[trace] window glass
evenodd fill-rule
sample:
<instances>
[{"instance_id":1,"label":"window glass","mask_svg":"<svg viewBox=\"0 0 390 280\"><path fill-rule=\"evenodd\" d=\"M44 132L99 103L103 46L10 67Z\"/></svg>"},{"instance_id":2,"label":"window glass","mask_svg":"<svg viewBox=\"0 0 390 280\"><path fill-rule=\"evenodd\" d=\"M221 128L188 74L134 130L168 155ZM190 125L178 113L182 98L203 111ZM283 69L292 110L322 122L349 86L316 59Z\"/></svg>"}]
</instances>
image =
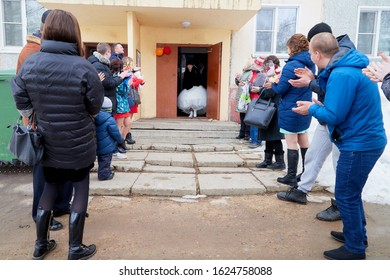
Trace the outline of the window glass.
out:
<instances>
[{"instance_id":1,"label":"window glass","mask_svg":"<svg viewBox=\"0 0 390 280\"><path fill-rule=\"evenodd\" d=\"M359 33L374 33L375 25L375 19L376 13L374 12L362 12L360 16L359 29Z\"/></svg>"},{"instance_id":2,"label":"window glass","mask_svg":"<svg viewBox=\"0 0 390 280\"><path fill-rule=\"evenodd\" d=\"M378 48L378 52L383 52L387 53L388 56L390 52L390 11L383 11L381 14L380 28L380 32Z\"/></svg>"},{"instance_id":3,"label":"window glass","mask_svg":"<svg viewBox=\"0 0 390 280\"><path fill-rule=\"evenodd\" d=\"M276 52L279 53L287 53L287 49L286 44L288 39L294 34L295 34L296 27L297 9L293 8L282 8L284 9L279 9L278 20L278 29L276 43L277 41Z\"/></svg>"},{"instance_id":4,"label":"window glass","mask_svg":"<svg viewBox=\"0 0 390 280\"><path fill-rule=\"evenodd\" d=\"M4 42L5 46L23 46L23 41L22 37L23 35L22 28L21 1L15 0L2 0L3 7L3 11L4 37Z\"/></svg>"}]
</instances>

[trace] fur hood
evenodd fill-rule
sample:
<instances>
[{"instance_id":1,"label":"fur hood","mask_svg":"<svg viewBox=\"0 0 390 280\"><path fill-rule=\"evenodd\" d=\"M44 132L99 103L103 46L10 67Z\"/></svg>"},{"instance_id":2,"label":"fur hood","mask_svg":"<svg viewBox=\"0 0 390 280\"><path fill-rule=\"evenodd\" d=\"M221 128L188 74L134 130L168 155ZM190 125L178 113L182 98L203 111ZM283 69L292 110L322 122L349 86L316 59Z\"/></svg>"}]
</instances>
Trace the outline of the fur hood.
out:
<instances>
[{"instance_id":1,"label":"fur hood","mask_svg":"<svg viewBox=\"0 0 390 280\"><path fill-rule=\"evenodd\" d=\"M110 60L99 53L100 52L94 51L93 54L100 62L109 66L110 64Z\"/></svg>"}]
</instances>

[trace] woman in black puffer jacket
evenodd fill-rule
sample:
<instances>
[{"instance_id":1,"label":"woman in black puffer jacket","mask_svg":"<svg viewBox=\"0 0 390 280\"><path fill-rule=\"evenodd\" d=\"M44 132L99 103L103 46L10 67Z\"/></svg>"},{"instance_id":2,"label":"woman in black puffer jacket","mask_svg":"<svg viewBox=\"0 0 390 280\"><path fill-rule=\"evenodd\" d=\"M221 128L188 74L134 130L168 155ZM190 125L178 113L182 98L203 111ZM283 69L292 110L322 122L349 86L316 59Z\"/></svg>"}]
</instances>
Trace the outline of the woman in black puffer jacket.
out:
<instances>
[{"instance_id":1,"label":"woman in black puffer jacket","mask_svg":"<svg viewBox=\"0 0 390 280\"><path fill-rule=\"evenodd\" d=\"M68 12L60 10L53 10L48 16L46 20L42 38L41 51L32 55L26 59L12 83L12 90L17 109L25 117L30 117L32 113L36 114L37 126L44 139L44 155L42 161L46 183L44 191L39 202L36 220L37 234L33 259L43 259L56 245L55 241L48 238L48 225L58 190L69 180L73 182L75 191L71 211L69 223L69 259L85 259L91 257L96 251L95 245L86 246L82 244L83 229L88 202L89 184L89 173L96 158L96 143L94 117L99 111L102 105L104 92L102 84L94 67L82 57L82 44L79 26L75 17Z\"/></svg>"}]
</instances>

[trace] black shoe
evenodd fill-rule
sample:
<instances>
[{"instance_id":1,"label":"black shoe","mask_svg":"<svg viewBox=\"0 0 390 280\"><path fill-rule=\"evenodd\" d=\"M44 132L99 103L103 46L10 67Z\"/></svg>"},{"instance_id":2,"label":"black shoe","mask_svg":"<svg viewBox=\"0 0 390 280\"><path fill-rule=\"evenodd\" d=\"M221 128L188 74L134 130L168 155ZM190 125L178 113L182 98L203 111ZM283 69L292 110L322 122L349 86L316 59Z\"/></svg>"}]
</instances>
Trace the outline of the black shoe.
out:
<instances>
[{"instance_id":1,"label":"black shoe","mask_svg":"<svg viewBox=\"0 0 390 280\"><path fill-rule=\"evenodd\" d=\"M331 237L340 242L345 243L345 239L343 233L344 232L331 231L330 233ZM368 246L368 241L364 241L364 244L367 249Z\"/></svg>"},{"instance_id":2,"label":"black shoe","mask_svg":"<svg viewBox=\"0 0 390 280\"><path fill-rule=\"evenodd\" d=\"M41 260L45 258L45 256L56 248L56 241L54 240L49 240L47 244L47 247L43 248L36 248L34 251L32 259L35 260Z\"/></svg>"},{"instance_id":3,"label":"black shoe","mask_svg":"<svg viewBox=\"0 0 390 280\"><path fill-rule=\"evenodd\" d=\"M326 251L323 252L325 258L332 260L362 260L366 259L366 254L364 253L361 254L353 253L349 251L343 246L340 247L340 248L332 250Z\"/></svg>"},{"instance_id":4,"label":"black shoe","mask_svg":"<svg viewBox=\"0 0 390 280\"><path fill-rule=\"evenodd\" d=\"M130 145L132 145L136 143L132 138L132 136L130 132L128 133L127 134L125 138L126 143Z\"/></svg>"},{"instance_id":5,"label":"black shoe","mask_svg":"<svg viewBox=\"0 0 390 280\"><path fill-rule=\"evenodd\" d=\"M62 223L58 221L53 218L51 221L50 228L48 228L52 231L57 231L63 229L63 227Z\"/></svg>"},{"instance_id":6,"label":"black shoe","mask_svg":"<svg viewBox=\"0 0 390 280\"><path fill-rule=\"evenodd\" d=\"M279 177L277 178L277 182L295 187L297 186L296 176L293 174L287 174L287 175L283 177Z\"/></svg>"},{"instance_id":7,"label":"black shoe","mask_svg":"<svg viewBox=\"0 0 390 280\"><path fill-rule=\"evenodd\" d=\"M292 187L294 188L290 188L289 191L285 192L281 192L277 193L277 198L281 200L299 203L302 204L307 204L307 194L300 190L297 190L299 189Z\"/></svg>"},{"instance_id":8,"label":"black shoe","mask_svg":"<svg viewBox=\"0 0 390 280\"><path fill-rule=\"evenodd\" d=\"M301 179L301 175L303 174L303 172L299 174L296 176L297 183L298 181L299 183Z\"/></svg>"},{"instance_id":9,"label":"black shoe","mask_svg":"<svg viewBox=\"0 0 390 280\"><path fill-rule=\"evenodd\" d=\"M324 210L318 213L317 212L316 218L323 221L336 221L341 220L340 213L337 207L336 200L332 199L331 200L331 206Z\"/></svg>"},{"instance_id":10,"label":"black shoe","mask_svg":"<svg viewBox=\"0 0 390 280\"><path fill-rule=\"evenodd\" d=\"M238 135L236 138L237 139L242 139L246 137L244 136Z\"/></svg>"},{"instance_id":11,"label":"black shoe","mask_svg":"<svg viewBox=\"0 0 390 280\"><path fill-rule=\"evenodd\" d=\"M99 181L112 180L115 174L114 172L110 172L112 173L106 178L98 178Z\"/></svg>"},{"instance_id":12,"label":"black shoe","mask_svg":"<svg viewBox=\"0 0 390 280\"><path fill-rule=\"evenodd\" d=\"M245 140L249 141L250 137L251 136L245 136L244 139Z\"/></svg>"},{"instance_id":13,"label":"black shoe","mask_svg":"<svg viewBox=\"0 0 390 280\"><path fill-rule=\"evenodd\" d=\"M117 147L119 153L126 153L126 150L122 147Z\"/></svg>"}]
</instances>

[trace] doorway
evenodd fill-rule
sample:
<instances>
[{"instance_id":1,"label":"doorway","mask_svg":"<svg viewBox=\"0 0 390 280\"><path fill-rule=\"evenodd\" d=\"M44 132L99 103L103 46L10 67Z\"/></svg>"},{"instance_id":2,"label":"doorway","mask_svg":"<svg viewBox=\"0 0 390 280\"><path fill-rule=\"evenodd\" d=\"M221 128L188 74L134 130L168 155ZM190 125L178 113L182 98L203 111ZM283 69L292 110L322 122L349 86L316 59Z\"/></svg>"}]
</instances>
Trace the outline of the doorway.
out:
<instances>
[{"instance_id":1,"label":"doorway","mask_svg":"<svg viewBox=\"0 0 390 280\"><path fill-rule=\"evenodd\" d=\"M193 64L194 70L197 74L199 83L202 86L207 90L207 67L208 51L207 47L178 47L178 54L177 89L177 97L181 93L184 88L183 83L184 73L186 69L186 66L189 62ZM186 117L189 115L178 108L177 109L177 117ZM206 110L205 110L198 113L198 117L206 117Z\"/></svg>"},{"instance_id":2,"label":"doorway","mask_svg":"<svg viewBox=\"0 0 390 280\"><path fill-rule=\"evenodd\" d=\"M173 118L184 117L188 118L188 115L180 111L177 106L177 99L182 87L181 81L185 68L186 60L192 58L196 58L204 61L206 69L207 83L204 85L207 90L207 102L206 113L201 116L217 120L219 119L220 109L221 68L222 43L218 43L214 45L191 45L165 44L157 43L156 48L170 47L171 51L169 55L164 55L156 57L156 118Z\"/></svg>"}]
</instances>

